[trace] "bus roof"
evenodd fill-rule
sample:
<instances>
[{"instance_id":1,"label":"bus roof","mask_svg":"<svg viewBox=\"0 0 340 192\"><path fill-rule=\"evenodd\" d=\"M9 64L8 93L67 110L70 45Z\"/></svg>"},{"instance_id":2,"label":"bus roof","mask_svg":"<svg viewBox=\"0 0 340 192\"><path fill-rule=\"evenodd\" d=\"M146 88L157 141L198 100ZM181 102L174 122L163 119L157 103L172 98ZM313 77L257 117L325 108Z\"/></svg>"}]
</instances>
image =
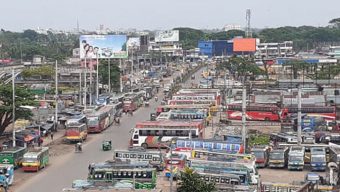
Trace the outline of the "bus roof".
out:
<instances>
[{"instance_id":1,"label":"bus roof","mask_svg":"<svg viewBox=\"0 0 340 192\"><path fill-rule=\"evenodd\" d=\"M203 124L203 120L198 120L194 119L196 120L186 121L177 121L171 120L153 121L148 121L138 122L136 125L136 127L141 128L146 126L157 127L179 127L183 126L184 127L189 126L196 127L194 126L199 126Z\"/></svg>"},{"instance_id":2,"label":"bus roof","mask_svg":"<svg viewBox=\"0 0 340 192\"><path fill-rule=\"evenodd\" d=\"M88 117L98 116L111 110L112 108L113 110L114 105L106 105L101 107L98 109L98 110L92 113L88 114Z\"/></svg>"},{"instance_id":3,"label":"bus roof","mask_svg":"<svg viewBox=\"0 0 340 192\"><path fill-rule=\"evenodd\" d=\"M15 148L12 147L10 148L2 149L4 150L0 152L1 153L13 153L27 149L24 147L13 147Z\"/></svg>"},{"instance_id":4,"label":"bus roof","mask_svg":"<svg viewBox=\"0 0 340 192\"><path fill-rule=\"evenodd\" d=\"M190 104L186 105L185 104L183 105L167 105L159 106L159 108L163 108L176 109L196 109L209 108L210 106L210 104L193 104L195 105Z\"/></svg>"}]
</instances>

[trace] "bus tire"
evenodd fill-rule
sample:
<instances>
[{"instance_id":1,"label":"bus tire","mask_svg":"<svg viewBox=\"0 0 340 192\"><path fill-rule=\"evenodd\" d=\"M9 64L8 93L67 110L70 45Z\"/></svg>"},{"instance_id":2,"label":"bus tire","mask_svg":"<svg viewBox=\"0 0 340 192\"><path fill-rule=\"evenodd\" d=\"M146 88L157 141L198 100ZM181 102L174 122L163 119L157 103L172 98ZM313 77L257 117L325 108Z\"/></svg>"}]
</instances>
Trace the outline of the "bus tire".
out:
<instances>
[{"instance_id":1,"label":"bus tire","mask_svg":"<svg viewBox=\"0 0 340 192\"><path fill-rule=\"evenodd\" d=\"M142 143L141 146L142 147L145 149L149 148L148 147L148 144L146 143Z\"/></svg>"}]
</instances>

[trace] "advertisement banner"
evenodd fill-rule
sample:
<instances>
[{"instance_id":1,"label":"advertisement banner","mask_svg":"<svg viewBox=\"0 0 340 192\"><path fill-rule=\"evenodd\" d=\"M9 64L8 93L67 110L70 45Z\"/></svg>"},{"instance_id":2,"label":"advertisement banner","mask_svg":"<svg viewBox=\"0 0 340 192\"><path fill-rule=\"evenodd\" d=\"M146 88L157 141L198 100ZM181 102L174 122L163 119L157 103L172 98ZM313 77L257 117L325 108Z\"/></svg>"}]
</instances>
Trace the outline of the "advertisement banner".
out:
<instances>
[{"instance_id":1,"label":"advertisement banner","mask_svg":"<svg viewBox=\"0 0 340 192\"><path fill-rule=\"evenodd\" d=\"M128 49L138 49L140 46L140 38L138 37L130 37L127 42L127 45Z\"/></svg>"},{"instance_id":2,"label":"advertisement banner","mask_svg":"<svg viewBox=\"0 0 340 192\"><path fill-rule=\"evenodd\" d=\"M174 42L179 41L179 31L177 30L170 30L168 31L160 31L156 32L155 38L155 42Z\"/></svg>"},{"instance_id":3,"label":"advertisement banner","mask_svg":"<svg viewBox=\"0 0 340 192\"><path fill-rule=\"evenodd\" d=\"M94 59L98 57L99 59L116 58L127 58L128 54L126 50L127 39L126 35L84 35L80 36L80 58L82 59L87 58Z\"/></svg>"}]
</instances>

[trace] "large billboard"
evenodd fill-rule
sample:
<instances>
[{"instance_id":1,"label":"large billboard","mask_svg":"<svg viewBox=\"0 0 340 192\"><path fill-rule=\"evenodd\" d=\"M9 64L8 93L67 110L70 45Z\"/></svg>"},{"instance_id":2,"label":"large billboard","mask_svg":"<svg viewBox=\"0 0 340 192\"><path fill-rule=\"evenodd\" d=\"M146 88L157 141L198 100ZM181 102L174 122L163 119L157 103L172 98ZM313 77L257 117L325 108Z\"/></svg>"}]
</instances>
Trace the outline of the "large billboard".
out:
<instances>
[{"instance_id":1,"label":"large billboard","mask_svg":"<svg viewBox=\"0 0 340 192\"><path fill-rule=\"evenodd\" d=\"M97 58L98 54L98 58L102 59L111 58L127 58L128 56L126 49L127 38L126 35L84 35L80 36L80 57L81 59L88 58Z\"/></svg>"},{"instance_id":2,"label":"large billboard","mask_svg":"<svg viewBox=\"0 0 340 192\"><path fill-rule=\"evenodd\" d=\"M256 39L254 38L235 38L233 41L233 51L236 52L255 52L256 50Z\"/></svg>"},{"instance_id":3,"label":"large billboard","mask_svg":"<svg viewBox=\"0 0 340 192\"><path fill-rule=\"evenodd\" d=\"M140 38L138 37L130 37L127 42L127 45L128 49L136 49L140 47Z\"/></svg>"},{"instance_id":4,"label":"large billboard","mask_svg":"<svg viewBox=\"0 0 340 192\"><path fill-rule=\"evenodd\" d=\"M174 42L179 41L179 31L177 30L170 30L168 31L160 31L156 32L155 37L155 42Z\"/></svg>"}]
</instances>

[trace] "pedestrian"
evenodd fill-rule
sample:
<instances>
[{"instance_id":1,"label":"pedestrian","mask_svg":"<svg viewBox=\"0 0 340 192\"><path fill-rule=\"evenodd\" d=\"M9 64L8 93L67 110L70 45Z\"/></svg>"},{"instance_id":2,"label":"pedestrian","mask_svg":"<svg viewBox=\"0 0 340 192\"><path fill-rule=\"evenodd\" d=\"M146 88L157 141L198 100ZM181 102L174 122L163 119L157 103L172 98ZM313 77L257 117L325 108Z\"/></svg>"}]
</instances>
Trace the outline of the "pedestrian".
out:
<instances>
[{"instance_id":1,"label":"pedestrian","mask_svg":"<svg viewBox=\"0 0 340 192\"><path fill-rule=\"evenodd\" d=\"M133 115L133 111L131 109L129 112L132 117Z\"/></svg>"},{"instance_id":2,"label":"pedestrian","mask_svg":"<svg viewBox=\"0 0 340 192\"><path fill-rule=\"evenodd\" d=\"M53 136L54 136L52 131L50 135L52 142L53 140Z\"/></svg>"}]
</instances>

